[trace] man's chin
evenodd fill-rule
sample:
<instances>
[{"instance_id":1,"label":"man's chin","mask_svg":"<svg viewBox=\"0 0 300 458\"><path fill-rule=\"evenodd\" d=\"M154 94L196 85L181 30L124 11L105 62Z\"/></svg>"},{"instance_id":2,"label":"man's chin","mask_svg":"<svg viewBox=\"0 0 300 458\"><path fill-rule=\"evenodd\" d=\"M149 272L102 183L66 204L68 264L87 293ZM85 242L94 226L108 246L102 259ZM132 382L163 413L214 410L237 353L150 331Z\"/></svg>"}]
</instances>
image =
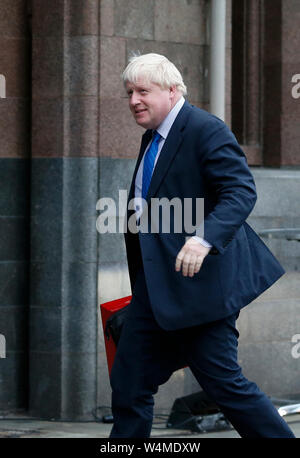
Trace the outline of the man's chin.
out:
<instances>
[{"instance_id":1,"label":"man's chin","mask_svg":"<svg viewBox=\"0 0 300 458\"><path fill-rule=\"evenodd\" d=\"M140 126L146 129L153 129L152 124L148 122L144 121L140 120L142 121L136 120L136 123Z\"/></svg>"},{"instance_id":2,"label":"man's chin","mask_svg":"<svg viewBox=\"0 0 300 458\"><path fill-rule=\"evenodd\" d=\"M150 121L145 119L144 120L142 119L138 120L140 119L135 118L136 123L140 126L146 129L156 129L157 125Z\"/></svg>"}]
</instances>

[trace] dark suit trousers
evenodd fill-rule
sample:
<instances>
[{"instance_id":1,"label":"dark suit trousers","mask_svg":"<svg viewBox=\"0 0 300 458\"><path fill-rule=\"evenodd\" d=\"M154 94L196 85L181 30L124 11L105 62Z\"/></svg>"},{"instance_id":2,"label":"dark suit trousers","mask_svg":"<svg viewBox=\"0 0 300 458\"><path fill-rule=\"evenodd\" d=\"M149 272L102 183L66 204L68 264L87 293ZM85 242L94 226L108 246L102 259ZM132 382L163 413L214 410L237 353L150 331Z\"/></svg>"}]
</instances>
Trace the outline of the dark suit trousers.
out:
<instances>
[{"instance_id":1,"label":"dark suit trousers","mask_svg":"<svg viewBox=\"0 0 300 458\"><path fill-rule=\"evenodd\" d=\"M146 438L150 436L153 417L153 395L158 391L158 387L169 379L173 372L179 368L188 365L199 383L211 399L215 401L228 419L242 437L286 438L295 437L287 424L280 416L266 395L260 391L256 384L247 380L243 375L237 361L238 332L235 326L237 315L203 325L174 331L165 331L158 324L153 315L149 301L143 270L139 270L131 302L129 306L111 374L112 398L112 408L114 423L110 437L115 438L135 437Z\"/></svg>"}]
</instances>

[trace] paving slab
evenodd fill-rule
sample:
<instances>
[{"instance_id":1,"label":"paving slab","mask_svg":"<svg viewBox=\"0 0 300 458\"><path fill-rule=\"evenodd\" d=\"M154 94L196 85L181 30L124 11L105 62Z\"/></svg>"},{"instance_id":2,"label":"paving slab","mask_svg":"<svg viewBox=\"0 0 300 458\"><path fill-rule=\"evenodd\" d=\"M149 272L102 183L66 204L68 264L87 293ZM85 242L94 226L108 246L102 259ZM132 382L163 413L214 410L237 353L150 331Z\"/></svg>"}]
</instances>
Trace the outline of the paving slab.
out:
<instances>
[{"instance_id":1,"label":"paving slab","mask_svg":"<svg viewBox=\"0 0 300 458\"><path fill-rule=\"evenodd\" d=\"M45 421L28 418L10 418L0 417L0 438L108 438L112 424L94 421L88 422L74 422L52 421ZM233 429L229 430L200 433L191 432L187 430L173 429L165 428L162 423L156 427L154 423L151 434L152 438L187 438L191 439L198 438L240 438L239 434ZM285 418L297 438L300 438L300 414L286 416Z\"/></svg>"}]
</instances>

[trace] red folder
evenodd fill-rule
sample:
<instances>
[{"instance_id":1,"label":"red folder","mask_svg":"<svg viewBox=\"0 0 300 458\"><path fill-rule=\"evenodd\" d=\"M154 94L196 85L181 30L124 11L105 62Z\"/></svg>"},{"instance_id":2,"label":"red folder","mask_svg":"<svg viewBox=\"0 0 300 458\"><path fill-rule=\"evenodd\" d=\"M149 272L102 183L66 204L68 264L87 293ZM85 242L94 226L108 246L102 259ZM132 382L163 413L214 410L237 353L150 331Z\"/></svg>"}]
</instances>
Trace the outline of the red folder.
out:
<instances>
[{"instance_id":1,"label":"red folder","mask_svg":"<svg viewBox=\"0 0 300 458\"><path fill-rule=\"evenodd\" d=\"M127 296L122 298L112 301L101 304L100 305L101 314L105 345L107 361L109 374L110 374L116 352L116 346L112 338L107 336L105 333L105 328L107 320L115 313L122 308L126 306L130 303L132 296Z\"/></svg>"},{"instance_id":2,"label":"red folder","mask_svg":"<svg viewBox=\"0 0 300 458\"><path fill-rule=\"evenodd\" d=\"M112 301L101 304L100 305L101 314L105 345L107 361L109 374L110 374L114 360L116 352L116 346L114 341L110 335L110 337L105 334L105 329L107 320L115 313L122 308L126 306L131 302L132 296L127 296L122 298ZM185 364L183 367L187 367Z\"/></svg>"}]
</instances>

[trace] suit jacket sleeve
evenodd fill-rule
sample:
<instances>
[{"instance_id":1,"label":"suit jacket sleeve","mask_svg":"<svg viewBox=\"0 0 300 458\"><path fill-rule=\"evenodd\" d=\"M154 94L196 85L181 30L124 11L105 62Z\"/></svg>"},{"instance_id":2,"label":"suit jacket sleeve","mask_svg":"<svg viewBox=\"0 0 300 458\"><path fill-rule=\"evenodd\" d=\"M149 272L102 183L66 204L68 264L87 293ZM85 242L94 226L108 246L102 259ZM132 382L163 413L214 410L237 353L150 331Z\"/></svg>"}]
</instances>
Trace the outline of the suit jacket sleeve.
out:
<instances>
[{"instance_id":1,"label":"suit jacket sleeve","mask_svg":"<svg viewBox=\"0 0 300 458\"><path fill-rule=\"evenodd\" d=\"M204 224L204 238L213 245L214 249L213 253L223 253L230 241L234 238L235 234L243 224L253 208L257 198L255 185L253 177L249 169L245 155L237 142L236 138L226 125L221 121L214 117L212 122L211 119L204 127L204 134L201 139L201 145L198 146L203 153L201 156L201 167L203 178L208 194L215 204L212 211L205 217Z\"/></svg>"}]
</instances>

